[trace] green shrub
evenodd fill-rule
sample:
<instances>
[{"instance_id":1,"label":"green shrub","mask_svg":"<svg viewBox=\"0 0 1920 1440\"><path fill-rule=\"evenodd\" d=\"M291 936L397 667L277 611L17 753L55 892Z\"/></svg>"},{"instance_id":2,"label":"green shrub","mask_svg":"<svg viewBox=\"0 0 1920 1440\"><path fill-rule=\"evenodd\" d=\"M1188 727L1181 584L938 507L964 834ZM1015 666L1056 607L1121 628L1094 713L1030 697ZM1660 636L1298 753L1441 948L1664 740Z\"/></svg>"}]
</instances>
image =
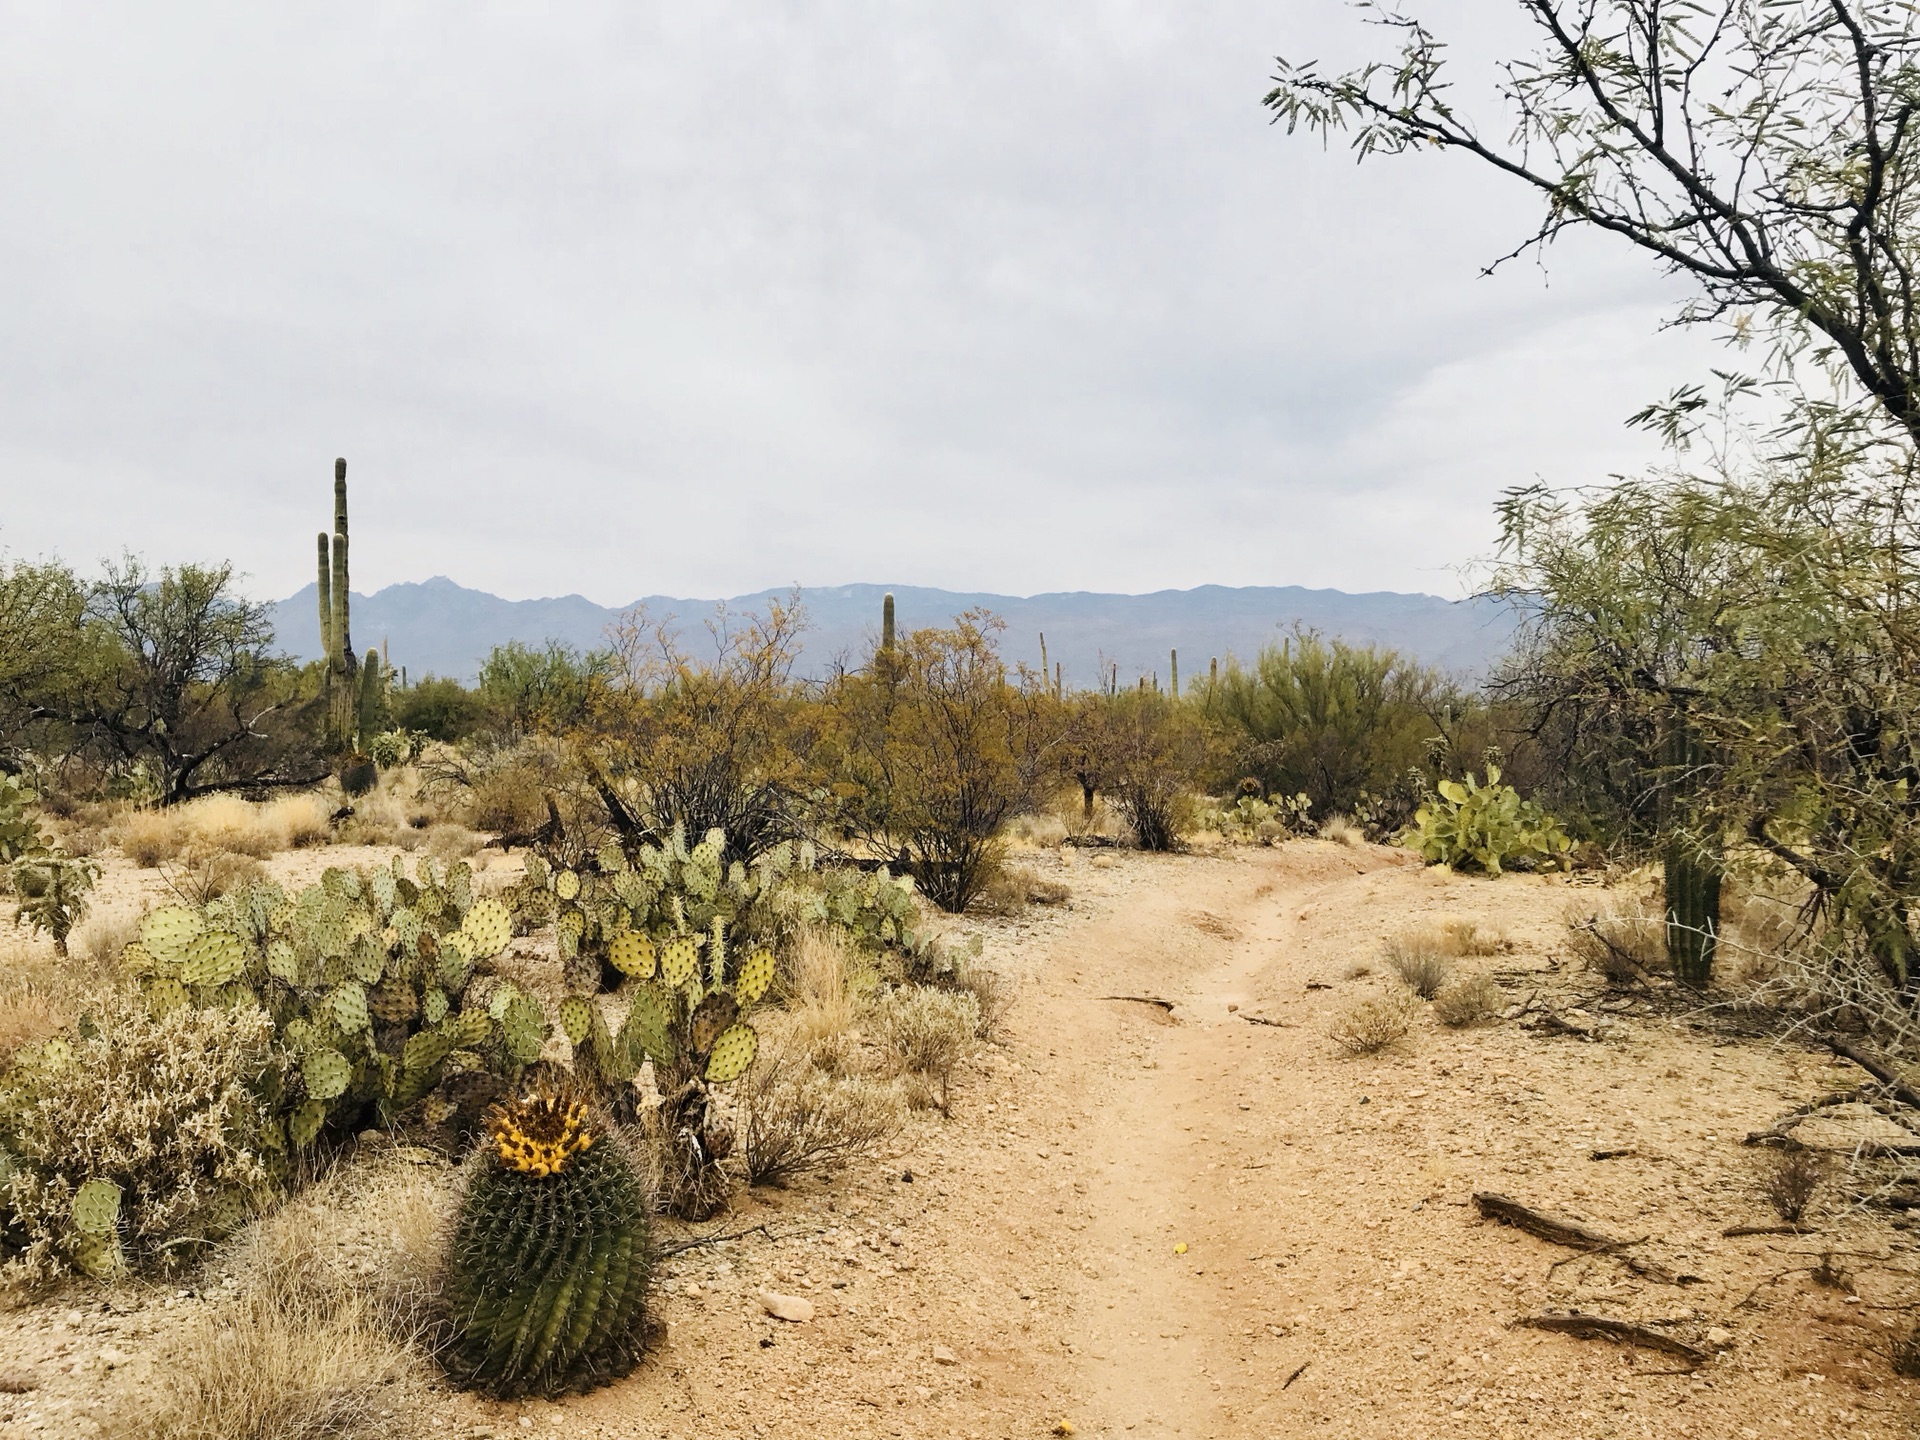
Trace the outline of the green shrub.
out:
<instances>
[{"instance_id":1,"label":"green shrub","mask_svg":"<svg viewBox=\"0 0 1920 1440\"><path fill-rule=\"evenodd\" d=\"M17 777L0 773L0 864L9 864L45 848L45 841L37 821L29 808L33 797Z\"/></svg>"},{"instance_id":2,"label":"green shrub","mask_svg":"<svg viewBox=\"0 0 1920 1440\"><path fill-rule=\"evenodd\" d=\"M1445 780L1437 786L1438 794L1418 810L1408 840L1427 861L1498 876L1504 868L1529 869L1545 865L1565 868L1572 843L1557 823L1533 802L1522 799L1512 787L1500 784L1501 768L1489 762L1484 786L1469 773L1464 782Z\"/></svg>"}]
</instances>

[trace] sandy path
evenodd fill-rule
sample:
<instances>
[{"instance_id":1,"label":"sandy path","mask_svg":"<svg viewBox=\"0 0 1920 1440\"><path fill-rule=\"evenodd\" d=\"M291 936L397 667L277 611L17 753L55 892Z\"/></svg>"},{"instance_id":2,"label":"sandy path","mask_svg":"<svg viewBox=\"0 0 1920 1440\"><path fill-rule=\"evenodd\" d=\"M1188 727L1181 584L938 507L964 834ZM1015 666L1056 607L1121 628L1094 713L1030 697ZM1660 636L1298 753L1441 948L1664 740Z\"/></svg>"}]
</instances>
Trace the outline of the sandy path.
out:
<instances>
[{"instance_id":1,"label":"sandy path","mask_svg":"<svg viewBox=\"0 0 1920 1440\"><path fill-rule=\"evenodd\" d=\"M1596 980L1562 966L1568 909L1598 897L1554 879L1471 880L1422 869L1397 852L1302 842L1214 857L1040 856L1074 888L1072 910L986 924L989 956L1029 977L1005 1039L968 1068L950 1120L920 1120L893 1155L799 1190L745 1195L725 1227L771 1232L684 1255L664 1266L658 1301L666 1342L627 1382L557 1405L492 1406L442 1392L430 1401L440 1434L641 1437L1040 1437L1054 1432L1107 1437L1359 1437L1846 1436L1854 1440L1909 1434L1920 1386L1892 1376L1883 1353L1902 1312L1878 1307L1913 1296L1912 1248L1900 1218L1823 1219L1824 1236L1724 1239L1726 1224L1767 1219L1741 1138L1801 1101L1861 1079L1820 1054L1702 1031L1671 1015L1604 1016ZM1594 1043L1499 1024L1450 1032L1423 1018L1402 1044L1365 1060L1341 1057L1325 1037L1331 1013L1384 983L1352 972L1396 929L1438 916L1473 920L1509 943L1483 961L1516 1000L1538 988L1606 1035ZM0 1434L88 1433L48 1419L83 1414L103 1375L92 1355L104 1345L133 1347L155 1314L114 1301L86 1313L47 1307L0 1324L0 1351L49 1377L43 1399ZM1476 1217L1472 1190L1494 1188L1617 1234L1652 1237L1634 1252L1698 1282L1654 1285L1605 1256L1558 1266L1568 1253ZM1661 1356L1510 1326L1518 1316L1568 1309L1665 1323L1722 1353L1696 1374ZM806 1326L771 1321L753 1298L760 1286L811 1297L819 1312ZM1823 1289L1804 1272L1826 1247L1841 1251L1854 1281ZM1161 997L1165 1010L1113 995Z\"/></svg>"}]
</instances>

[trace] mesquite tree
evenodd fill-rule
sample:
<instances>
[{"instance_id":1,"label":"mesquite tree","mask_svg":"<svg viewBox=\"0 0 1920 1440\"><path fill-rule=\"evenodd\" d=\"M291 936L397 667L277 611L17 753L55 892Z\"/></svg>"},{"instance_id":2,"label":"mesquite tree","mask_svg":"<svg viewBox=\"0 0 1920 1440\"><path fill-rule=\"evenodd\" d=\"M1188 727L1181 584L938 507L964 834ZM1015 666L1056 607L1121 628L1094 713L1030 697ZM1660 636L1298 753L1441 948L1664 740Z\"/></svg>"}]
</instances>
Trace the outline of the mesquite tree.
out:
<instances>
[{"instance_id":1,"label":"mesquite tree","mask_svg":"<svg viewBox=\"0 0 1920 1440\"><path fill-rule=\"evenodd\" d=\"M1346 135L1361 155L1436 147L1469 155L1538 193L1545 207L1538 228L1492 265L1544 246L1571 228L1592 228L1618 236L1697 285L1679 320L1759 323L1782 363L1814 355L1842 366L1881 415L1920 439L1920 315L1916 315L1920 188L1915 111L1920 102L1920 13L1903 0L1513 0L1539 33L1538 50L1503 65L1498 87L1505 112L1499 138L1457 108L1443 40L1407 4L1363 4L1395 40L1395 56L1337 76L1281 58L1266 104L1289 130ZM1692 387L1650 416L1677 426L1706 403Z\"/></svg>"}]
</instances>

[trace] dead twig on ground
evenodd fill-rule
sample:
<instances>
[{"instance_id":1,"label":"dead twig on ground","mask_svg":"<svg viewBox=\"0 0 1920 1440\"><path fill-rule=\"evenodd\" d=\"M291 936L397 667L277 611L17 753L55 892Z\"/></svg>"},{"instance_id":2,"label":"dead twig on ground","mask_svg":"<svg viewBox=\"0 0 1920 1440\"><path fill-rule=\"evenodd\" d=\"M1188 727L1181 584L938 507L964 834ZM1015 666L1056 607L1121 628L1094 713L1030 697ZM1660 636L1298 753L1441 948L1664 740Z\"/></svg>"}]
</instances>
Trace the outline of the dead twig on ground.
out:
<instances>
[{"instance_id":1,"label":"dead twig on ground","mask_svg":"<svg viewBox=\"0 0 1920 1440\"><path fill-rule=\"evenodd\" d=\"M1721 1232L1723 1237L1731 1238L1772 1235L1806 1235L1818 1233L1814 1227L1784 1223L1778 1224L1743 1225L1726 1228Z\"/></svg>"},{"instance_id":2,"label":"dead twig on ground","mask_svg":"<svg viewBox=\"0 0 1920 1440\"><path fill-rule=\"evenodd\" d=\"M1590 1152L1590 1160L1598 1162L1637 1155L1637 1148L1631 1146L1601 1148L1595 1149Z\"/></svg>"},{"instance_id":3,"label":"dead twig on ground","mask_svg":"<svg viewBox=\"0 0 1920 1440\"><path fill-rule=\"evenodd\" d=\"M743 1238L756 1233L763 1234L770 1239L776 1238L766 1224L762 1223L737 1232L722 1234L718 1233L663 1245L655 1253L655 1260L669 1258L705 1246Z\"/></svg>"},{"instance_id":4,"label":"dead twig on ground","mask_svg":"<svg viewBox=\"0 0 1920 1440\"><path fill-rule=\"evenodd\" d=\"M1891 1094L1908 1106L1920 1111L1920 1093L1885 1060L1866 1051L1840 1036L1824 1035L1819 1038L1829 1049L1856 1064L1887 1086Z\"/></svg>"},{"instance_id":5,"label":"dead twig on ground","mask_svg":"<svg viewBox=\"0 0 1920 1440\"><path fill-rule=\"evenodd\" d=\"M1310 1364L1310 1360L1303 1362L1291 1372L1281 1387L1283 1391L1301 1376Z\"/></svg>"},{"instance_id":6,"label":"dead twig on ground","mask_svg":"<svg viewBox=\"0 0 1920 1440\"><path fill-rule=\"evenodd\" d=\"M1156 1007L1171 1015L1175 1008L1175 1003L1160 997L1145 995L1122 995L1117 994L1100 997L1104 1000L1143 1004Z\"/></svg>"},{"instance_id":7,"label":"dead twig on ground","mask_svg":"<svg viewBox=\"0 0 1920 1440\"><path fill-rule=\"evenodd\" d=\"M1573 1312L1563 1315L1524 1316L1512 1322L1514 1326L1567 1334L1580 1338L1603 1339L1637 1348L1652 1349L1681 1358L1696 1366L1708 1363L1712 1358L1710 1353L1679 1339L1637 1324Z\"/></svg>"},{"instance_id":8,"label":"dead twig on ground","mask_svg":"<svg viewBox=\"0 0 1920 1440\"><path fill-rule=\"evenodd\" d=\"M1608 1236L1575 1222L1534 1210L1508 1197L1490 1192L1474 1192L1472 1198L1482 1216L1508 1224L1548 1241L1588 1254L1607 1254L1613 1256L1634 1273L1660 1284L1683 1285L1698 1282L1699 1277L1676 1274L1657 1264L1623 1253L1629 1247L1645 1243L1649 1236L1627 1239Z\"/></svg>"},{"instance_id":9,"label":"dead twig on ground","mask_svg":"<svg viewBox=\"0 0 1920 1440\"><path fill-rule=\"evenodd\" d=\"M1298 1028L1293 1022L1281 1021L1238 1011L1240 1018L1252 1024L1276 1028Z\"/></svg>"}]
</instances>

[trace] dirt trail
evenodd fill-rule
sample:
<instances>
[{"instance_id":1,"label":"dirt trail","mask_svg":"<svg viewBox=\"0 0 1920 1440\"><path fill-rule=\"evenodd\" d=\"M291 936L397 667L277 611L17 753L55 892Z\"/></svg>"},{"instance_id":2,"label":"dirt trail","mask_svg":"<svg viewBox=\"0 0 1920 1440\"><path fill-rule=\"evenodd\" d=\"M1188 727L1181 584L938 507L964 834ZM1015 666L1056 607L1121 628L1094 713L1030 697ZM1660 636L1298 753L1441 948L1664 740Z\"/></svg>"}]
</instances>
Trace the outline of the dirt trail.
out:
<instances>
[{"instance_id":1,"label":"dirt trail","mask_svg":"<svg viewBox=\"0 0 1920 1440\"><path fill-rule=\"evenodd\" d=\"M1365 1060L1339 1056L1325 1036L1332 1011L1384 984L1350 972L1392 932L1429 918L1467 919L1506 937L1503 953L1483 960L1515 997L1557 985L1562 1007L1589 1000L1559 964L1568 907L1597 898L1553 879L1470 880L1421 869L1402 853L1301 842L1220 857L1058 859L1076 894L1071 915L995 929L988 949L1030 973L1005 1048L987 1053L959 1095L953 1120L924 1126L896 1159L816 1190L750 1201L740 1220L768 1220L782 1239L685 1257L661 1306L672 1329L662 1353L628 1383L564 1407L510 1412L606 1435L1261 1437L1299 1433L1371 1437L1905 1436L1918 1391L1890 1373L1883 1352L1895 1316L1872 1305L1905 1295L1888 1267L1858 1263L1856 1298L1789 1274L1742 1307L1749 1290L1832 1247L1891 1258L1886 1222L1864 1222L1832 1239L1720 1237L1731 1221L1764 1219L1739 1137L1809 1096L1860 1078L1806 1052L1708 1035L1654 1016L1614 1025L1598 1043L1524 1031L1511 1022L1451 1032L1424 1018L1402 1045ZM1472 1189L1494 1188L1609 1230L1653 1237L1635 1251L1699 1282L1654 1286L1607 1256L1580 1258L1479 1218L1468 1202ZM1520 1315L1571 1309L1665 1324L1724 1353L1696 1375L1664 1356L1510 1326ZM812 1325L786 1328L761 1316L751 1297L760 1284L810 1295L820 1307Z\"/></svg>"},{"instance_id":2,"label":"dirt trail","mask_svg":"<svg viewBox=\"0 0 1920 1440\"><path fill-rule=\"evenodd\" d=\"M641 1437L1138 1437L1361 1437L1840 1436L1861 1440L1909 1434L1920 1385L1891 1375L1884 1350L1915 1290L1900 1219L1822 1219L1823 1236L1724 1239L1726 1225L1767 1219L1741 1137L1799 1103L1862 1078L1825 1055L1702 1029L1673 1012L1628 1012L1564 963L1567 911L1605 898L1557 879L1471 880L1421 868L1402 852L1297 841L1275 849L1186 857L1043 855L1029 858L1073 887L1072 908L984 925L989 958L1028 977L1004 1044L984 1050L959 1084L952 1119L918 1121L895 1154L814 1185L746 1195L722 1228L766 1230L668 1261L657 1297L666 1339L629 1380L578 1400L502 1407L439 1393L434 1434ZM1405 1041L1372 1058L1344 1058L1325 1037L1333 1011L1386 985L1363 971L1391 932L1446 917L1503 938L1499 953L1461 964L1490 971L1515 1001L1541 993L1597 1038L1529 1031L1510 1021L1452 1032L1423 1017ZM47 1389L18 1429L0 1412L0 1434L89 1433L82 1418L105 1373L90 1355L166 1331L157 1309L119 1298L88 1313L43 1307L0 1324L0 1358L36 1367ZM1656 1285L1608 1256L1579 1257L1478 1217L1468 1197L1483 1187L1645 1242L1632 1252L1688 1279ZM1523 1316L1565 1309L1666 1325L1719 1356L1696 1374L1660 1355L1511 1326ZM754 1297L761 1286L813 1299L818 1315L804 1326L770 1320ZM1841 1251L1852 1281L1823 1289L1807 1273L1824 1248Z\"/></svg>"}]
</instances>

